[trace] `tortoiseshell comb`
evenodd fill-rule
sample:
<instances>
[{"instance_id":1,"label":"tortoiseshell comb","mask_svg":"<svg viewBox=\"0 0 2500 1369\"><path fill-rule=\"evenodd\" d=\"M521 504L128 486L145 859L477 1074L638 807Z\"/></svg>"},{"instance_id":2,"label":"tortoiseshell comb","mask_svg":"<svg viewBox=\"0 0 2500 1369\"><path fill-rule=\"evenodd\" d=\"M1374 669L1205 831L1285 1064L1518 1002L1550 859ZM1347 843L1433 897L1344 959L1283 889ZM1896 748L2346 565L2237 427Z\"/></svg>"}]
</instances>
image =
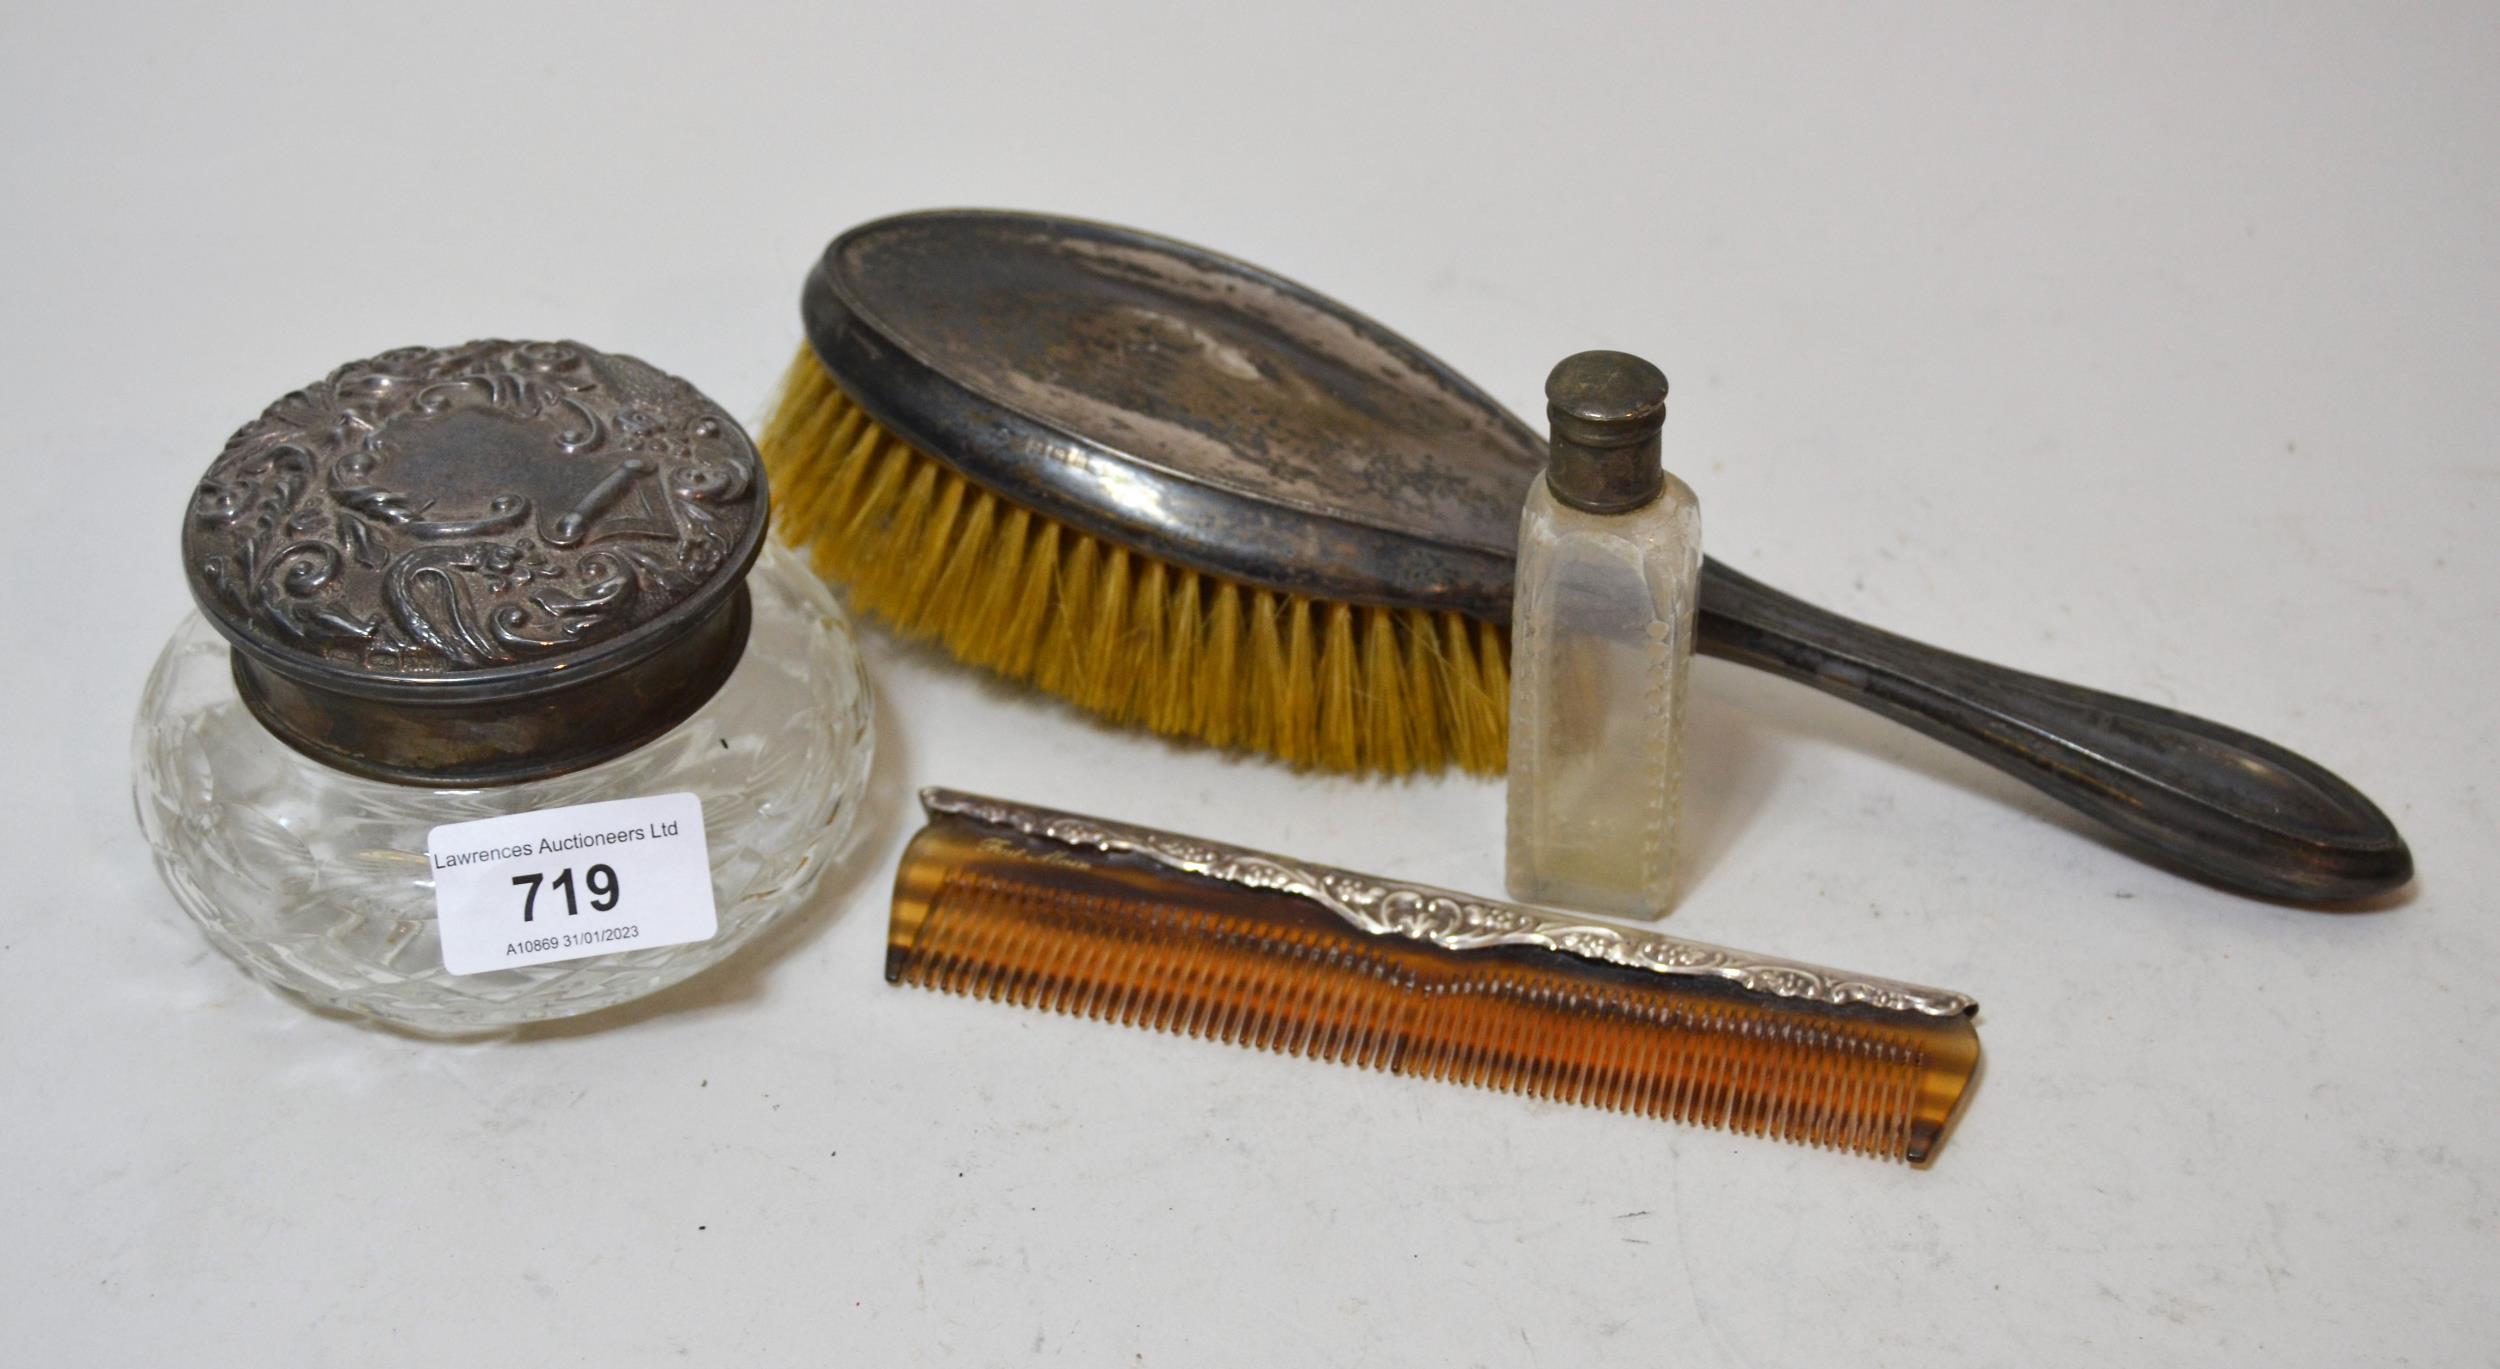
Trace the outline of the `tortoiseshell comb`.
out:
<instances>
[{"instance_id":1,"label":"tortoiseshell comb","mask_svg":"<svg viewBox=\"0 0 2500 1369\"><path fill-rule=\"evenodd\" d=\"M885 973L889 980L1426 1078L1443 1079L1927 1165L1950 1126L1977 1065L1976 1004L1968 996L1708 946L1640 929L1363 875L1159 831L933 788L920 796L931 820L905 851L896 882Z\"/></svg>"}]
</instances>

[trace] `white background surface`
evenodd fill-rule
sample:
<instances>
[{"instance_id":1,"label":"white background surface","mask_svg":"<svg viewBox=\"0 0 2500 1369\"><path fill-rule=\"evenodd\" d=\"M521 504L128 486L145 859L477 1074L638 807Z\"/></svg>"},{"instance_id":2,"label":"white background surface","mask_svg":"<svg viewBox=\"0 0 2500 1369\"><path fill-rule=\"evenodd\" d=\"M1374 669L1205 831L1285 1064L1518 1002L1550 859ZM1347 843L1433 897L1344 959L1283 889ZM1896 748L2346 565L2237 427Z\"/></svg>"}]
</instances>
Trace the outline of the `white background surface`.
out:
<instances>
[{"instance_id":1,"label":"white background surface","mask_svg":"<svg viewBox=\"0 0 2500 1369\"><path fill-rule=\"evenodd\" d=\"M1222 1364L2469 1364L2493 1355L2500 1213L2494 678L2500 626L2500 27L2488 6L1991 6L1877 16L1754 4L1737 17L1631 7L957 6L17 5L0 20L0 383L7 395L6 908L0 919L0 1330L17 1364L921 1363ZM1697 667L1691 808L1697 879L1671 931L1970 990L1984 1002L1985 1081L1930 1173L896 990L879 981L884 886L923 782L1052 802L1465 888L1499 887L1499 787L1316 779L1122 735L877 638L881 801L856 864L801 922L709 977L624 1014L500 1045L433 1045L310 1016L210 953L156 883L126 801L126 727L145 668L186 605L173 539L188 485L237 423L338 362L404 343L563 335L646 356L755 416L796 339L799 278L835 230L887 212L956 202L1056 210L1150 227L1250 258L1369 310L1531 414L1550 363L1588 345L1641 350L1675 379L1669 457L1702 493L1711 547L1737 567L1838 609L1991 658L2185 707L2294 744L2380 798L2413 842L2423 878L2393 910L2334 917L2231 897L2140 864L1993 772L1839 704L1715 661Z\"/></svg>"}]
</instances>

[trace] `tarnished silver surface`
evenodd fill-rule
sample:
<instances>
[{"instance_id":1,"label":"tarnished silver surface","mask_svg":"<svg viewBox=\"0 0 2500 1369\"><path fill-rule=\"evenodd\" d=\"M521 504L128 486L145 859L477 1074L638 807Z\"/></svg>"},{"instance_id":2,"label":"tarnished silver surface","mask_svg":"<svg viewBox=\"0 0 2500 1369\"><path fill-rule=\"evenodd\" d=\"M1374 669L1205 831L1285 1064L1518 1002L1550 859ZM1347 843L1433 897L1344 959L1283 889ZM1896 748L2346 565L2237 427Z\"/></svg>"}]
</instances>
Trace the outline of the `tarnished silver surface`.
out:
<instances>
[{"instance_id":1,"label":"tarnished silver surface","mask_svg":"<svg viewBox=\"0 0 2500 1369\"><path fill-rule=\"evenodd\" d=\"M991 492L1156 558L1285 593L1509 620L1516 526L1525 493L1549 459L1546 441L1437 359L1346 306L1233 258L1133 230L1043 215L963 210L898 215L849 230L830 245L809 276L801 302L810 344L832 379L882 425ZM1695 649L1798 680L1924 732L2125 833L2160 858L2241 891L2311 902L2389 893L2411 879L2410 851L2383 812L2349 783L2286 748L2192 715L2019 672L1922 645L1812 606L1704 558ZM1566 390L1555 409L1566 436L1601 437L1646 405ZM1605 507L1640 490L1595 490Z\"/></svg>"},{"instance_id":2,"label":"tarnished silver surface","mask_svg":"<svg viewBox=\"0 0 2500 1369\"><path fill-rule=\"evenodd\" d=\"M1550 439L1546 483L1555 497L1570 506L1591 513L1618 514L1641 508L1656 499L1665 487L1661 437L1669 387L1665 376L1646 359L1616 350L1581 351L1565 359L1550 372L1546 384Z\"/></svg>"},{"instance_id":3,"label":"tarnished silver surface","mask_svg":"<svg viewBox=\"0 0 2500 1369\"><path fill-rule=\"evenodd\" d=\"M1144 858L1174 870L1254 889L1291 895L1324 907L1365 933L1398 935L1454 951L1529 945L1637 970L1725 980L1753 993L1943 1017L1974 1013L1978 1004L1967 995L1742 952L1595 919L1576 917L1298 861L1203 839L933 787L920 792L924 808L1074 847Z\"/></svg>"},{"instance_id":4,"label":"tarnished silver surface","mask_svg":"<svg viewBox=\"0 0 2500 1369\"><path fill-rule=\"evenodd\" d=\"M968 210L905 215L869 223L836 238L810 275L801 303L811 344L832 377L880 423L1001 493L1077 526L1187 566L1275 588L1362 603L1431 604L1498 620L1506 614L1518 504L1545 457L1545 441L1461 376L1390 330L1290 281L1202 248L1130 230L1047 216Z\"/></svg>"},{"instance_id":5,"label":"tarnished silver surface","mask_svg":"<svg viewBox=\"0 0 2500 1369\"><path fill-rule=\"evenodd\" d=\"M491 783L536 777L604 759L682 720L729 672L745 639L744 574L760 548L768 508L761 464L740 426L691 386L640 361L567 342L480 341L453 348L404 348L350 364L278 401L232 436L196 488L181 540L194 598L234 649L238 686L257 715L287 741L340 768L391 779Z\"/></svg>"}]
</instances>

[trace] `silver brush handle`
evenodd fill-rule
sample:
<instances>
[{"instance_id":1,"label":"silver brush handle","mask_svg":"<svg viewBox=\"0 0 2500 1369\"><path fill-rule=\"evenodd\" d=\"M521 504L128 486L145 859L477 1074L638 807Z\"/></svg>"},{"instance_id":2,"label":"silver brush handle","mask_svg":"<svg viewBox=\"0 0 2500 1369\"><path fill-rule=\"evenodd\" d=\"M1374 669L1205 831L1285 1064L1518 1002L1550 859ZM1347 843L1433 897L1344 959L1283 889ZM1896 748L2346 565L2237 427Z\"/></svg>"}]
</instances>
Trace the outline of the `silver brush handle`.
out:
<instances>
[{"instance_id":1,"label":"silver brush handle","mask_svg":"<svg viewBox=\"0 0 2500 1369\"><path fill-rule=\"evenodd\" d=\"M2181 712L2008 669L1915 642L1825 611L1707 560L1702 578L1697 649L1796 680L1870 709L1980 759L2118 830L2177 867L2232 890L2304 903L2361 900L2403 887L2414 873L2409 849L2387 816L2358 790L2316 763L2260 738Z\"/></svg>"}]
</instances>

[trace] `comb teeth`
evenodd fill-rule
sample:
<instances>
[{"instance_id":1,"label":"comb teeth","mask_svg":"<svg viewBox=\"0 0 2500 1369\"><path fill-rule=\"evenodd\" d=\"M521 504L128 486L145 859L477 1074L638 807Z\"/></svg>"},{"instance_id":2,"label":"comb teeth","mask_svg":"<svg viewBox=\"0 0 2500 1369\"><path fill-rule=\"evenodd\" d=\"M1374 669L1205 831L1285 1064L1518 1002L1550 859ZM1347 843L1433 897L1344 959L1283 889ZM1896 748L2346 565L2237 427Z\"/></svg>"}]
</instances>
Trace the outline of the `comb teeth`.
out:
<instances>
[{"instance_id":1,"label":"comb teeth","mask_svg":"<svg viewBox=\"0 0 2500 1369\"><path fill-rule=\"evenodd\" d=\"M890 947L888 977L901 983L1320 1059L1885 1158L1924 1162L1934 1141L1917 1126L1921 1090L1935 1068L1918 1029L1680 982L1622 982L1554 954L1458 953L1347 929L1320 919L1172 902L1113 885L1091 888L958 865L938 881L913 934Z\"/></svg>"}]
</instances>

